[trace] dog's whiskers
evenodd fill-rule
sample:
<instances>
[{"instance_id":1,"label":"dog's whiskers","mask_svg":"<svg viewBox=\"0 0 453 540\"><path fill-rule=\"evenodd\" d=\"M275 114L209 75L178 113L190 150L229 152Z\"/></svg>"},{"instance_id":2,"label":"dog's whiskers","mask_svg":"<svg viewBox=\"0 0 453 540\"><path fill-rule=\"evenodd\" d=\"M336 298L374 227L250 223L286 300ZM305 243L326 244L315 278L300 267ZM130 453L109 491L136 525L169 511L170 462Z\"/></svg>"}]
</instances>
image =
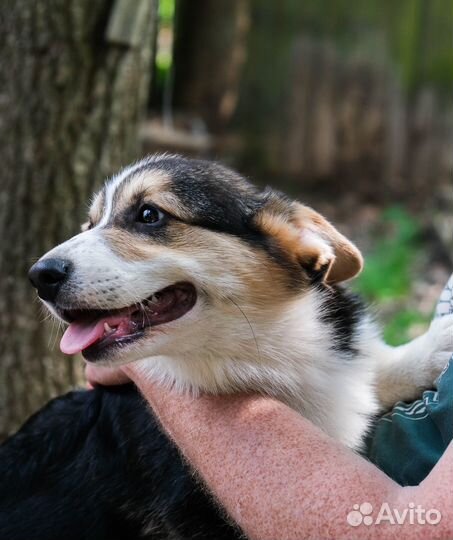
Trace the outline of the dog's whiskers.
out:
<instances>
[{"instance_id":1,"label":"dog's whiskers","mask_svg":"<svg viewBox=\"0 0 453 540\"><path fill-rule=\"evenodd\" d=\"M57 327L55 318L52 318L51 323L51 331L48 338L48 342L47 345L49 349L53 349L55 345L56 341L57 336L58 338L58 333L55 333L56 327Z\"/></svg>"},{"instance_id":2,"label":"dog's whiskers","mask_svg":"<svg viewBox=\"0 0 453 540\"><path fill-rule=\"evenodd\" d=\"M256 348L258 355L259 360L261 361L261 355L259 347L257 338L255 332L251 323L245 312L243 310L232 298L228 298L231 303L238 309L247 322L247 323L250 328L256 347Z\"/></svg>"},{"instance_id":3,"label":"dog's whiskers","mask_svg":"<svg viewBox=\"0 0 453 540\"><path fill-rule=\"evenodd\" d=\"M54 329L55 329L55 333L54 337L50 346L51 349L55 349L54 348L58 339L58 336L63 326L63 322L56 318L53 318L52 330L52 334L54 333Z\"/></svg>"}]
</instances>

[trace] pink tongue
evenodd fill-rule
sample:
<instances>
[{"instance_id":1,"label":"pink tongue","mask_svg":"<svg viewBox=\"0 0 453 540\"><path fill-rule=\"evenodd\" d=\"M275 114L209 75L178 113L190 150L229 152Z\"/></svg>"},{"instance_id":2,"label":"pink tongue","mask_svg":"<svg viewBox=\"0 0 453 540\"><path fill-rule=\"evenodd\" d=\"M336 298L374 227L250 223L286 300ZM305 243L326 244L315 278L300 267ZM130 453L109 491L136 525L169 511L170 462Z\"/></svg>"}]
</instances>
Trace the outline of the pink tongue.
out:
<instances>
[{"instance_id":1,"label":"pink tongue","mask_svg":"<svg viewBox=\"0 0 453 540\"><path fill-rule=\"evenodd\" d=\"M63 353L71 355L78 353L87 348L101 338L104 334L104 319L91 322L72 322L66 330L60 342L60 348Z\"/></svg>"},{"instance_id":2,"label":"pink tongue","mask_svg":"<svg viewBox=\"0 0 453 540\"><path fill-rule=\"evenodd\" d=\"M62 337L60 344L60 348L63 353L71 355L78 353L82 351L100 339L104 336L104 324L107 323L113 327L117 327L116 335L125 334L130 330L130 313L133 311L128 309L121 313L95 321L75 321L70 324Z\"/></svg>"}]
</instances>

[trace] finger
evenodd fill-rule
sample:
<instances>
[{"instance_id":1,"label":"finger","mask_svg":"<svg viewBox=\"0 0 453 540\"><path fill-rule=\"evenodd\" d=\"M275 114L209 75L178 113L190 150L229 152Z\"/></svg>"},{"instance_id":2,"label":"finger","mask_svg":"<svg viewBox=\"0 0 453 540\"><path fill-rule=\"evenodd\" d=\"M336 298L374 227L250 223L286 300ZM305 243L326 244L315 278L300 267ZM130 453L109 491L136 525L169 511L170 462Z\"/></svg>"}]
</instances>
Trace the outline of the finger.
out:
<instances>
[{"instance_id":1,"label":"finger","mask_svg":"<svg viewBox=\"0 0 453 540\"><path fill-rule=\"evenodd\" d=\"M93 386L101 385L105 386L125 384L130 381L129 377L119 368L113 368L96 366L88 363L85 368L85 375L89 383Z\"/></svg>"}]
</instances>

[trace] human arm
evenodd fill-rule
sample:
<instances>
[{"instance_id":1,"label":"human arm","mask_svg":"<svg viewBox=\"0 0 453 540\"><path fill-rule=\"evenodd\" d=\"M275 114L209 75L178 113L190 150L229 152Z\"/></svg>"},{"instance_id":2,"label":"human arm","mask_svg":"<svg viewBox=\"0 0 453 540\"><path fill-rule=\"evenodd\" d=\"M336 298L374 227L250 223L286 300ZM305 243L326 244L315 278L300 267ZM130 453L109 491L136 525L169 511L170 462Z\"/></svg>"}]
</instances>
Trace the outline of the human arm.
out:
<instances>
[{"instance_id":1,"label":"human arm","mask_svg":"<svg viewBox=\"0 0 453 540\"><path fill-rule=\"evenodd\" d=\"M449 447L441 460L422 484L412 488L402 488L367 461L328 437L303 417L275 400L257 396L203 396L196 398L166 390L148 379L142 363L138 362L122 368L124 373L135 382L159 418L164 428L230 515L251 539L288 540L307 538L349 538L396 538L400 540L420 538L453 538L453 446ZM354 505L369 501L376 510L385 502L393 509L404 510L412 502L426 509L434 508L441 512L442 520L437 526L412 524L407 520L403 525L380 524L368 527L363 525L355 528L347 524L346 517ZM88 378L95 382L109 383L108 376L90 368Z\"/></svg>"}]
</instances>

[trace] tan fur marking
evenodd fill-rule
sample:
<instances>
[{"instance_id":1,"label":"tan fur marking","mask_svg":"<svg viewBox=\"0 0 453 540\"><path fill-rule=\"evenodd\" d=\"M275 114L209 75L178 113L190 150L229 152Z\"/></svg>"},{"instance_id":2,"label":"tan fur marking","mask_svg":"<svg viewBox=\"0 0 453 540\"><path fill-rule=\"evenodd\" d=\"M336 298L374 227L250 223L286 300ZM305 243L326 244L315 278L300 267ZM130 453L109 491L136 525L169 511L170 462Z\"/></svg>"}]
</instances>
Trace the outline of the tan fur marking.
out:
<instances>
[{"instance_id":1,"label":"tan fur marking","mask_svg":"<svg viewBox=\"0 0 453 540\"><path fill-rule=\"evenodd\" d=\"M189 209L184 206L176 195L168 191L161 191L157 193L150 194L150 198L152 197L153 202L157 205L163 210L170 214L183 220L190 220L193 216Z\"/></svg>"},{"instance_id":2,"label":"tan fur marking","mask_svg":"<svg viewBox=\"0 0 453 540\"><path fill-rule=\"evenodd\" d=\"M272 259L266 252L253 248L238 238L230 235L222 235L216 232L200 227L179 223L176 238L171 244L171 248L203 262L203 267L209 268L210 276L237 276L242 284L246 283L248 298L244 297L244 303L250 302L254 305L259 304L263 306L273 304L278 305L280 301L287 301L289 297L294 297L291 278L287 270ZM269 283L272 283L272 294L270 294Z\"/></svg>"},{"instance_id":3,"label":"tan fur marking","mask_svg":"<svg viewBox=\"0 0 453 540\"><path fill-rule=\"evenodd\" d=\"M125 180L118 188L120 193L113 210L113 214L118 214L130 205L138 195L143 196L144 202L148 199L150 203L154 202L160 193L168 189L171 179L167 173L158 170L142 171Z\"/></svg>"},{"instance_id":4,"label":"tan fur marking","mask_svg":"<svg viewBox=\"0 0 453 540\"><path fill-rule=\"evenodd\" d=\"M180 219L187 220L192 217L190 210L183 206L177 196L170 192L172 180L171 176L167 172L156 169L151 171L142 171L135 174L132 178L126 179L124 185L119 187L119 196L114 209L114 214L118 214L132 203L138 194L142 197L144 203L155 204L164 211Z\"/></svg>"},{"instance_id":5,"label":"tan fur marking","mask_svg":"<svg viewBox=\"0 0 453 540\"><path fill-rule=\"evenodd\" d=\"M302 266L319 271L327 266L325 281L329 283L339 282L350 279L359 273L363 266L363 258L356 246L338 231L322 216L310 208L298 203L293 203L296 209L296 217L290 221L282 214L278 214L266 209L258 215L256 222L262 231L275 238L279 244L292 258L297 260ZM319 238L318 242L304 242L304 232Z\"/></svg>"},{"instance_id":6,"label":"tan fur marking","mask_svg":"<svg viewBox=\"0 0 453 540\"><path fill-rule=\"evenodd\" d=\"M244 291L243 302L255 305L267 306L285 301L294 296L294 291L287 270L277 263L263 251L258 251L234 236L222 235L212 231L177 221L169 224L168 240L162 245L154 242L151 235L149 239L142 238L135 234L114 228L108 228L103 231L104 238L113 252L120 257L129 261L138 261L151 260L162 255L166 252L195 261L203 267L211 279L218 278L221 282L222 276L235 276L238 281L238 289L246 283L247 287ZM269 283L273 283L271 295L269 289Z\"/></svg>"},{"instance_id":7,"label":"tan fur marking","mask_svg":"<svg viewBox=\"0 0 453 540\"><path fill-rule=\"evenodd\" d=\"M151 241L142 240L138 235L116 228L107 228L102 232L103 236L108 243L113 252L120 257L126 260L133 261L140 261L147 260L161 253L164 248Z\"/></svg>"},{"instance_id":8,"label":"tan fur marking","mask_svg":"<svg viewBox=\"0 0 453 540\"><path fill-rule=\"evenodd\" d=\"M301 249L300 232L295 226L286 220L284 216L277 215L270 213L262 213L257 218L256 223L264 233L275 238L280 246L285 250L290 258L295 262L302 263L304 261L308 262L318 258L319 254L318 250L308 247Z\"/></svg>"},{"instance_id":9,"label":"tan fur marking","mask_svg":"<svg viewBox=\"0 0 453 540\"><path fill-rule=\"evenodd\" d=\"M297 227L303 230L305 228L313 230L317 233L333 248L335 256L325 277L326 282L333 283L344 281L352 278L361 272L363 265L363 258L360 252L356 246L336 229L333 225L317 212L310 208L296 202L297 208L297 212L296 223Z\"/></svg>"}]
</instances>

